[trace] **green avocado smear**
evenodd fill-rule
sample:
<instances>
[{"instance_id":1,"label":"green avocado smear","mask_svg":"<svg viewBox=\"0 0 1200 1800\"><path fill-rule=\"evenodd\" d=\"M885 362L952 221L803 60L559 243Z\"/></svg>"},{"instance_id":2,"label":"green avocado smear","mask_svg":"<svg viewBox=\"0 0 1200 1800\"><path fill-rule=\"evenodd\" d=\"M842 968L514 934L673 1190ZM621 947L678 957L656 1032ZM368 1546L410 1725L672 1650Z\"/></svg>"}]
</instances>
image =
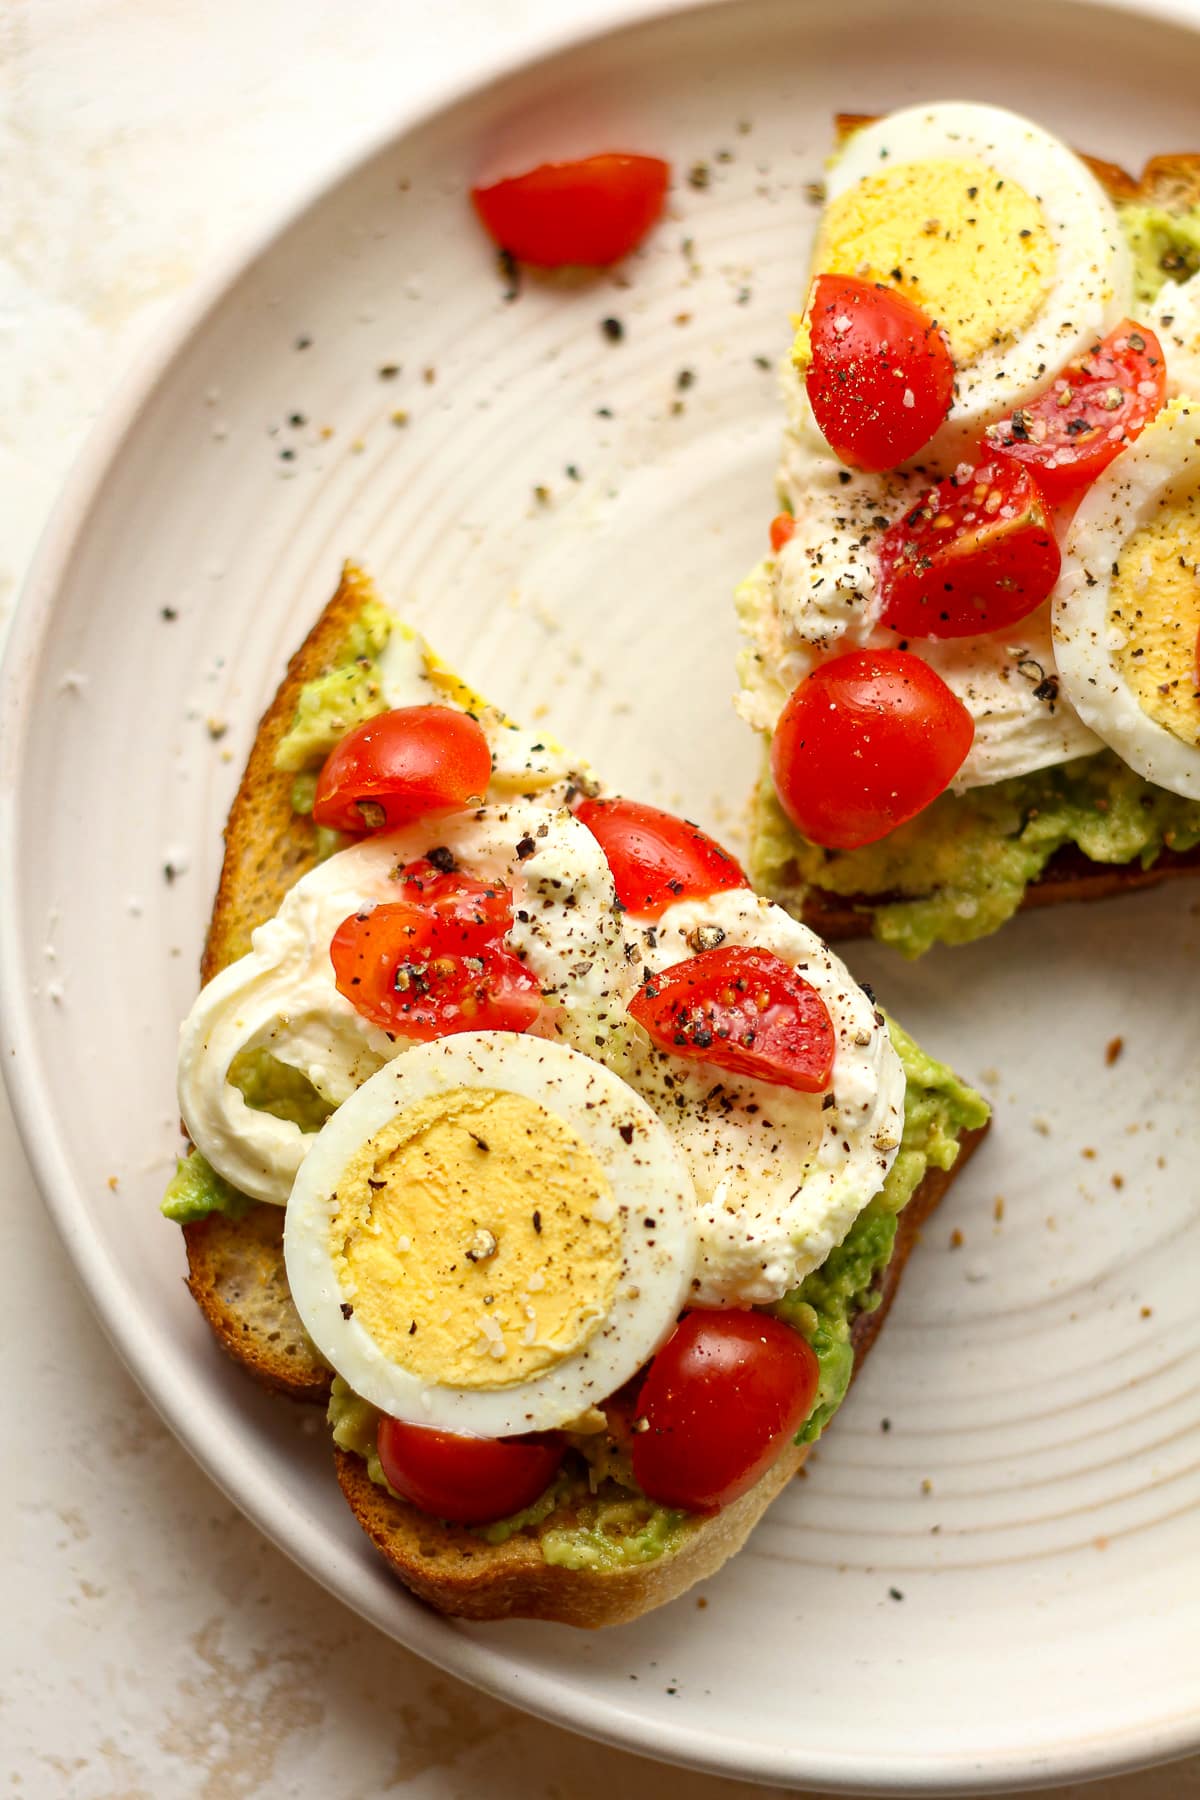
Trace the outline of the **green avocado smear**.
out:
<instances>
[{"instance_id":1,"label":"green avocado smear","mask_svg":"<svg viewBox=\"0 0 1200 1800\"><path fill-rule=\"evenodd\" d=\"M1028 885L1038 877L1056 851L1073 845L1094 863L1152 865L1164 849L1183 852L1200 843L1200 805L1146 782L1109 750L957 795L945 793L915 818L874 844L851 851L828 851L803 840L781 809L768 770L757 791L749 876L759 892L800 914L808 888L863 902L875 936L915 959L936 943L963 944L993 932L1018 910Z\"/></svg>"},{"instance_id":2,"label":"green avocado smear","mask_svg":"<svg viewBox=\"0 0 1200 1800\"><path fill-rule=\"evenodd\" d=\"M852 1327L855 1316L879 1305L879 1282L893 1252L898 1216L930 1169L949 1170L958 1156L960 1135L983 1126L990 1113L984 1100L943 1065L928 1057L893 1020L887 1025L906 1075L905 1119L901 1147L882 1189L859 1215L840 1246L772 1309L805 1336L816 1353L819 1371L816 1401L797 1441L813 1443L842 1403L853 1371ZM545 1561L574 1569L615 1570L654 1560L679 1548L700 1521L697 1516L657 1505L638 1492L624 1458L612 1454L612 1441L604 1433L575 1438L562 1472L533 1506L472 1533L493 1545L521 1534L535 1538ZM375 1445L380 1414L335 1377L328 1413L335 1444L364 1458L370 1479L387 1487Z\"/></svg>"}]
</instances>

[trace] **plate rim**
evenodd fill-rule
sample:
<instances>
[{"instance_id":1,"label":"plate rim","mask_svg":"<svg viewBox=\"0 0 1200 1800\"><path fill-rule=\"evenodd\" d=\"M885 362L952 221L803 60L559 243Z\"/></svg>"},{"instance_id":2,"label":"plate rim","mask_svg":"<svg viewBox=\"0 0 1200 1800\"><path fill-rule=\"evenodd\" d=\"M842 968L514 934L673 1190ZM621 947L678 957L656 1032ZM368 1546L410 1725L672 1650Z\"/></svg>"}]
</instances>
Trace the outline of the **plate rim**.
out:
<instances>
[{"instance_id":1,"label":"plate rim","mask_svg":"<svg viewBox=\"0 0 1200 1800\"><path fill-rule=\"evenodd\" d=\"M431 1664L526 1713L661 1763L761 1784L820 1787L843 1794L940 1795L1011 1792L1132 1771L1200 1751L1200 1713L1175 1714L1123 1733L1117 1746L1093 1737L1038 1756L1006 1746L981 1758L962 1752L911 1757L770 1751L749 1762L727 1736L644 1716L614 1701L561 1686L552 1675L519 1664L425 1607L397 1585L393 1596L346 1553L332 1550L322 1526L277 1513L257 1471L238 1466L222 1447L224 1403L212 1398L185 1422L178 1416L178 1396L155 1362L153 1336L136 1307L128 1308L121 1269L96 1232L87 1196L75 1188L61 1143L47 1130L51 1087L39 1069L34 1011L20 959L17 822L30 689L20 675L38 657L52 621L55 600L107 478L148 403L198 329L250 267L262 260L312 210L401 136L433 123L443 113L556 56L667 20L732 10L741 0L614 0L615 17L541 29L512 54L501 54L467 76L444 80L298 190L254 229L241 235L169 312L133 359L89 430L48 515L14 607L0 664L0 893L12 898L0 910L0 1061L15 1123L38 1190L89 1304L111 1346L167 1427L220 1490L292 1562L359 1616ZM1077 12L1098 11L1182 28L1200 41L1200 0L1057 0Z\"/></svg>"}]
</instances>

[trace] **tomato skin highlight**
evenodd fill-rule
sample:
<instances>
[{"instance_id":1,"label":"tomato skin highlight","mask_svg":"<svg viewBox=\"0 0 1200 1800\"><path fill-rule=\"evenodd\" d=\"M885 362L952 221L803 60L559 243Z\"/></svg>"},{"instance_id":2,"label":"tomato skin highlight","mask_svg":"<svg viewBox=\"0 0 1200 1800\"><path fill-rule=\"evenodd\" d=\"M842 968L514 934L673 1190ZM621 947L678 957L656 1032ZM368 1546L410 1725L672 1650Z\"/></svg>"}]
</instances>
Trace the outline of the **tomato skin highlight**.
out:
<instances>
[{"instance_id":1,"label":"tomato skin highlight","mask_svg":"<svg viewBox=\"0 0 1200 1800\"><path fill-rule=\"evenodd\" d=\"M571 265L602 267L616 262L636 248L662 213L670 176L669 164L657 158L623 153L604 153L572 161L544 163L515 177L472 189L471 200L485 229L499 247L525 263L548 269Z\"/></svg>"},{"instance_id":2,"label":"tomato skin highlight","mask_svg":"<svg viewBox=\"0 0 1200 1800\"><path fill-rule=\"evenodd\" d=\"M1051 593L1061 571L1061 554L1045 500L1029 469L998 457L977 467L966 481L954 477L936 484L918 504L884 531L878 546L881 622L906 637L959 638L1008 628L1036 609Z\"/></svg>"},{"instance_id":3,"label":"tomato skin highlight","mask_svg":"<svg viewBox=\"0 0 1200 1800\"><path fill-rule=\"evenodd\" d=\"M634 1477L647 1496L658 1503L697 1512L714 1512L750 1489L804 1425L815 1401L820 1371L814 1350L799 1333L771 1314L734 1310L687 1313L652 1362L641 1391L631 1453Z\"/></svg>"},{"instance_id":4,"label":"tomato skin highlight","mask_svg":"<svg viewBox=\"0 0 1200 1800\"><path fill-rule=\"evenodd\" d=\"M816 422L836 455L847 465L870 473L891 469L917 454L932 439L948 414L953 401L954 365L944 334L922 309L891 289L855 277L824 274L814 280L808 312L812 356L804 379Z\"/></svg>"},{"instance_id":5,"label":"tomato skin highlight","mask_svg":"<svg viewBox=\"0 0 1200 1800\"><path fill-rule=\"evenodd\" d=\"M720 891L749 886L747 877L735 860L708 835L689 822L647 804L619 799L588 799L575 808L575 817L595 835L608 861L620 903L633 917L655 919L678 900L703 898Z\"/></svg>"},{"instance_id":6,"label":"tomato skin highlight","mask_svg":"<svg viewBox=\"0 0 1200 1800\"><path fill-rule=\"evenodd\" d=\"M973 741L974 724L970 714L937 673L913 653L895 650L852 651L818 666L794 689L777 723L771 749L771 766L776 792L787 815L809 841L828 848L853 849L876 841L915 815L946 789L965 759Z\"/></svg>"},{"instance_id":7,"label":"tomato skin highlight","mask_svg":"<svg viewBox=\"0 0 1200 1800\"><path fill-rule=\"evenodd\" d=\"M329 948L337 989L364 1017L384 1031L423 1042L468 1030L526 1030L538 1016L542 1000L538 981L503 941L512 921L512 894L460 874L441 874L426 862L411 865L401 878L398 890L407 897L346 918L335 933Z\"/></svg>"},{"instance_id":8,"label":"tomato skin highlight","mask_svg":"<svg viewBox=\"0 0 1200 1800\"><path fill-rule=\"evenodd\" d=\"M792 514L785 512L775 516L769 527L769 539L772 551L777 555L794 534L797 525Z\"/></svg>"},{"instance_id":9,"label":"tomato skin highlight","mask_svg":"<svg viewBox=\"0 0 1200 1800\"><path fill-rule=\"evenodd\" d=\"M1144 428L1163 406L1166 393L1166 364L1158 337L1148 328L1126 319L1085 355L1068 366L1046 393L987 429L987 451L1030 467L1045 493L1053 500L1066 499L1091 482Z\"/></svg>"},{"instance_id":10,"label":"tomato skin highlight","mask_svg":"<svg viewBox=\"0 0 1200 1800\"><path fill-rule=\"evenodd\" d=\"M428 1427L411 1425L385 1415L378 1421L377 1448L386 1481L398 1494L431 1516L462 1525L483 1525L506 1517L537 1501L557 1473L566 1451L562 1441L549 1436L507 1439L488 1439L463 1436Z\"/></svg>"},{"instance_id":11,"label":"tomato skin highlight","mask_svg":"<svg viewBox=\"0 0 1200 1800\"><path fill-rule=\"evenodd\" d=\"M661 1048L673 1054L806 1093L824 1092L830 1084L836 1045L831 1019L821 995L781 958L768 951L742 946L705 949L686 961L647 978L626 1009Z\"/></svg>"},{"instance_id":12,"label":"tomato skin highlight","mask_svg":"<svg viewBox=\"0 0 1200 1800\"><path fill-rule=\"evenodd\" d=\"M426 705L394 709L369 719L347 734L331 751L318 777L312 816L316 824L355 834L396 828L425 817L438 817L482 803L491 775L491 755L486 736L476 720L453 707Z\"/></svg>"}]
</instances>

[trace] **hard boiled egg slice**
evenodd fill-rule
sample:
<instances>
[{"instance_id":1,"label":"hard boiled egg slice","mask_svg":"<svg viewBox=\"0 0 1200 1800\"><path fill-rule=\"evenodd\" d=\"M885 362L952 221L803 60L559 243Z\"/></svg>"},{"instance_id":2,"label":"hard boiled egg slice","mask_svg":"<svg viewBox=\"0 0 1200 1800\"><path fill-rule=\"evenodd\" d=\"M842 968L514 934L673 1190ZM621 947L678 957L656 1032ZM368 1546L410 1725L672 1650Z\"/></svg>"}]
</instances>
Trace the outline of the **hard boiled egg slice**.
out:
<instances>
[{"instance_id":1,"label":"hard boiled egg slice","mask_svg":"<svg viewBox=\"0 0 1200 1800\"><path fill-rule=\"evenodd\" d=\"M283 1205L314 1134L297 1123L250 1105L233 1078L240 1052L266 1052L303 1077L329 1105L340 1105L385 1060L408 1048L363 1018L335 986L329 946L340 923L358 910L398 898L397 871L435 850L466 873L513 890L515 919L507 941L538 978L546 1000L545 1030L571 1036L578 1015L580 1032L590 1030L591 1006L608 990L608 969L621 963L622 929L611 874L595 837L567 812L523 801L488 807L369 838L335 854L302 877L286 895L276 916L254 931L251 951L204 986L181 1029L178 1065L178 1100L188 1134L216 1170L245 1195Z\"/></svg>"},{"instance_id":2,"label":"hard boiled egg slice","mask_svg":"<svg viewBox=\"0 0 1200 1800\"><path fill-rule=\"evenodd\" d=\"M494 1438L563 1426L612 1395L648 1359L669 1333L688 1294L695 1258L694 1197L683 1161L653 1110L609 1070L561 1044L509 1033L468 1033L422 1045L382 1068L329 1119L301 1168L286 1209L285 1250L289 1288L317 1349L358 1394L397 1419Z\"/></svg>"},{"instance_id":3,"label":"hard boiled egg slice","mask_svg":"<svg viewBox=\"0 0 1200 1800\"><path fill-rule=\"evenodd\" d=\"M1197 679L1197 651L1200 638L1200 402L1180 399L1170 402L1134 443L1119 455L1084 496L1068 535L1062 575L1053 606L1054 651L1063 691L1092 730L1144 778L1188 798L1200 798L1200 683Z\"/></svg>"},{"instance_id":4,"label":"hard boiled egg slice","mask_svg":"<svg viewBox=\"0 0 1200 1800\"><path fill-rule=\"evenodd\" d=\"M918 461L947 474L985 425L1039 394L1063 367L1116 324L1131 304L1131 259L1112 204L1082 161L1055 137L1005 109L962 101L914 107L891 114L852 134L828 174L827 198L813 259L813 272L848 274L893 286L931 315L948 337L957 372L954 403L948 421Z\"/></svg>"}]
</instances>

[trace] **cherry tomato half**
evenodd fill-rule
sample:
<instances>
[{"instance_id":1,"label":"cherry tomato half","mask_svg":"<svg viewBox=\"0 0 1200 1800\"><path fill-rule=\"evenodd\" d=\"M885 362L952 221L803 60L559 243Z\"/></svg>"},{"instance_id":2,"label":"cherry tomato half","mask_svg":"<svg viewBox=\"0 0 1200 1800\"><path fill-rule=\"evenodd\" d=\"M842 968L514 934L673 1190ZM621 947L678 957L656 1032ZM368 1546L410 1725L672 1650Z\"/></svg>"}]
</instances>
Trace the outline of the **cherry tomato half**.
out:
<instances>
[{"instance_id":1,"label":"cherry tomato half","mask_svg":"<svg viewBox=\"0 0 1200 1800\"><path fill-rule=\"evenodd\" d=\"M1045 394L988 429L987 449L1029 466L1051 499L1064 498L1095 479L1104 467L1142 431L1165 403L1166 367L1160 342L1150 329L1126 320L1084 356L1068 366Z\"/></svg>"},{"instance_id":2,"label":"cherry tomato half","mask_svg":"<svg viewBox=\"0 0 1200 1800\"><path fill-rule=\"evenodd\" d=\"M395 828L423 817L435 817L482 803L491 774L491 758L486 736L476 719L451 707L428 705L394 709L364 722L340 741L329 755L318 778L313 809L314 823L352 833Z\"/></svg>"},{"instance_id":3,"label":"cherry tomato half","mask_svg":"<svg viewBox=\"0 0 1200 1800\"><path fill-rule=\"evenodd\" d=\"M938 674L915 654L896 650L865 650L846 654L818 666L793 690L776 727L770 756L777 797L788 816L809 841L829 848L852 849L876 841L919 812L947 787L971 748L975 729L971 715Z\"/></svg>"},{"instance_id":4,"label":"cherry tomato half","mask_svg":"<svg viewBox=\"0 0 1200 1800\"><path fill-rule=\"evenodd\" d=\"M771 522L769 530L769 538L772 551L777 555L794 534L796 527L795 519L792 514L785 512L777 515Z\"/></svg>"},{"instance_id":5,"label":"cherry tomato half","mask_svg":"<svg viewBox=\"0 0 1200 1800\"><path fill-rule=\"evenodd\" d=\"M526 1030L539 1013L541 1001L539 982L503 941L512 920L512 895L460 874L425 876L430 864L416 864L402 878L400 891L410 897L350 916L339 926L330 947L336 986L360 1014L385 1031L424 1042L466 1030Z\"/></svg>"},{"instance_id":6,"label":"cherry tomato half","mask_svg":"<svg viewBox=\"0 0 1200 1800\"><path fill-rule=\"evenodd\" d=\"M507 1517L537 1500L557 1474L565 1452L562 1442L549 1436L505 1439L490 1439L462 1436L423 1426L414 1426L384 1415L377 1430L377 1448L383 1472L390 1486L401 1496L430 1515L452 1523L477 1526Z\"/></svg>"},{"instance_id":7,"label":"cherry tomato half","mask_svg":"<svg viewBox=\"0 0 1200 1800\"><path fill-rule=\"evenodd\" d=\"M816 1354L805 1338L774 1316L752 1311L688 1312L653 1361L639 1395L639 1420L631 1443L634 1478L649 1498L666 1505L707 1513L728 1504L751 1487L801 1429L812 1410L820 1377Z\"/></svg>"},{"instance_id":8,"label":"cherry tomato half","mask_svg":"<svg viewBox=\"0 0 1200 1800\"><path fill-rule=\"evenodd\" d=\"M833 1027L822 996L778 955L755 948L736 946L703 950L685 962L648 978L628 1005L628 1013L645 1028L658 1045L669 1052L739 1074L812 1094L828 1088L836 1049Z\"/></svg>"},{"instance_id":9,"label":"cherry tomato half","mask_svg":"<svg viewBox=\"0 0 1200 1800\"><path fill-rule=\"evenodd\" d=\"M853 277L827 274L815 278L809 309L811 356L805 383L817 424L837 456L851 467L875 472L893 468L916 454L930 441L946 417L953 400L954 364L943 332L918 306L889 288Z\"/></svg>"},{"instance_id":10,"label":"cherry tomato half","mask_svg":"<svg viewBox=\"0 0 1200 1800\"><path fill-rule=\"evenodd\" d=\"M515 177L472 190L472 202L491 239L516 258L545 269L567 265L606 266L624 257L640 243L662 212L669 180L669 165L656 157L609 152L573 161L545 163Z\"/></svg>"},{"instance_id":11,"label":"cherry tomato half","mask_svg":"<svg viewBox=\"0 0 1200 1800\"><path fill-rule=\"evenodd\" d=\"M962 481L956 476L935 485L916 506L888 528L879 541L879 585L883 623L907 637L954 638L1001 630L1023 619L1048 597L1060 574L1061 555L1044 498L1028 469L997 456Z\"/></svg>"},{"instance_id":12,"label":"cherry tomato half","mask_svg":"<svg viewBox=\"0 0 1200 1800\"><path fill-rule=\"evenodd\" d=\"M633 917L655 919L678 900L702 898L723 890L749 886L745 874L733 858L695 825L649 805L624 799L584 800L574 814L597 838L610 866L620 903Z\"/></svg>"}]
</instances>

